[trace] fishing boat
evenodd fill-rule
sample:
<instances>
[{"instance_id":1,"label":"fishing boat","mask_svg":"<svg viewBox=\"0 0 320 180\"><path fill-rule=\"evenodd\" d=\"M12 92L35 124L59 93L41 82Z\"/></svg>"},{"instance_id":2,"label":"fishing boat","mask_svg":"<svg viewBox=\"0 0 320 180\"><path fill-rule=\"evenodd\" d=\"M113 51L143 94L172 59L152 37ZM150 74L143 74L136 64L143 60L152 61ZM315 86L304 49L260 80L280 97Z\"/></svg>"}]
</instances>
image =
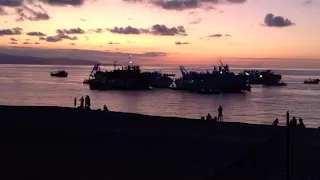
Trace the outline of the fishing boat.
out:
<instances>
[{"instance_id":1,"label":"fishing boat","mask_svg":"<svg viewBox=\"0 0 320 180\"><path fill-rule=\"evenodd\" d=\"M218 70L215 65L212 72L207 71L206 73L192 71L188 72L183 66L180 66L180 70L182 74L182 78L175 80L175 85L174 90L183 90L200 93L209 93L213 92L230 93L242 92L251 90L251 86L247 82L247 77L245 76L237 75L230 71L228 65L223 65L220 59L221 67L220 65Z\"/></svg>"},{"instance_id":2,"label":"fishing boat","mask_svg":"<svg viewBox=\"0 0 320 180\"><path fill-rule=\"evenodd\" d=\"M320 81L319 79L312 79L310 78L306 80L305 79L304 84L318 84Z\"/></svg>"},{"instance_id":3,"label":"fishing boat","mask_svg":"<svg viewBox=\"0 0 320 180\"><path fill-rule=\"evenodd\" d=\"M111 89L128 90L137 90L150 89L150 77L145 74L141 73L139 66L135 66L130 64L128 66L124 67L121 68L123 69L118 69L111 71L101 72L97 72L96 71L94 80L91 81L89 85L90 85L90 89L95 90L107 90Z\"/></svg>"},{"instance_id":4,"label":"fishing boat","mask_svg":"<svg viewBox=\"0 0 320 180\"><path fill-rule=\"evenodd\" d=\"M133 65L130 54L129 58L130 62L127 66L122 66L121 69L117 67L117 61L114 61L114 71L106 71L104 72L100 70L100 64L95 64L88 78L83 81L84 84L89 84L91 89L99 89L103 90L114 89L133 89L133 90L137 89L142 90L142 89L159 88L168 88L174 81L169 77L175 75L173 74L160 73L162 72L160 71L146 72L142 72L139 65Z\"/></svg>"},{"instance_id":5,"label":"fishing boat","mask_svg":"<svg viewBox=\"0 0 320 180\"><path fill-rule=\"evenodd\" d=\"M253 69L249 70L244 70L243 72L239 73L239 75L248 77L248 83L251 84L256 84L273 85L277 86L279 84L283 84L285 83L281 83L282 76L279 74L275 73L270 70L258 70Z\"/></svg>"},{"instance_id":6,"label":"fishing boat","mask_svg":"<svg viewBox=\"0 0 320 180\"><path fill-rule=\"evenodd\" d=\"M150 86L154 88L167 88L173 83L173 79L170 78L170 76L175 76L175 74L170 74L162 73L159 71L155 71L151 72L144 72L142 73L150 77Z\"/></svg>"},{"instance_id":7,"label":"fishing boat","mask_svg":"<svg viewBox=\"0 0 320 180\"><path fill-rule=\"evenodd\" d=\"M51 76L56 77L67 77L68 76L68 72L67 72L64 70L58 70L60 71L55 71L50 73Z\"/></svg>"},{"instance_id":8,"label":"fishing boat","mask_svg":"<svg viewBox=\"0 0 320 180\"><path fill-rule=\"evenodd\" d=\"M93 81L95 77L95 75L98 71L99 73L101 72L100 68L100 64L95 64L90 73L88 79L84 79L83 84L91 84L89 83L93 82Z\"/></svg>"}]
</instances>

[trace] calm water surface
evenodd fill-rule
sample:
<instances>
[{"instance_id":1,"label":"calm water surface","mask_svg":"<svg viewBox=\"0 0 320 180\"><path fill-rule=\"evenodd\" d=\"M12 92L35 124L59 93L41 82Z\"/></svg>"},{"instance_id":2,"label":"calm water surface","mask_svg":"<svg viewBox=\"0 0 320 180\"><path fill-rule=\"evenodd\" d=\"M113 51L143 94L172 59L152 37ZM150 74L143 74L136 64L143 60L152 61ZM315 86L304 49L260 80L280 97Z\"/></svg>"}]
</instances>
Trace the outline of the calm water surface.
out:
<instances>
[{"instance_id":1,"label":"calm water surface","mask_svg":"<svg viewBox=\"0 0 320 180\"><path fill-rule=\"evenodd\" d=\"M310 127L316 127L320 126L320 104L318 100L320 93L320 85L307 85L302 83L304 79L310 78L320 78L320 70L274 70L283 75L283 80L287 82L289 86L283 87L270 87L254 86L250 92L239 94L204 95L173 91L164 89L147 91L106 91L102 92L90 90L88 85L82 84L83 79L88 77L92 67L90 66L54 66L32 65L0 65L0 104L9 105L35 105L58 106L73 106L73 98L88 95L92 98L92 108L102 108L105 103L110 110L154 115L199 118L206 115L209 111L212 115L216 115L218 106L222 105L224 109L224 117L225 121L234 121L241 122L270 124L275 118L279 118L281 125L285 120L285 114L288 109L291 114L304 119L306 125ZM144 67L145 70L152 70L161 69L163 72L174 73L180 76L180 72L178 68L174 67ZM68 78L55 78L50 76L49 73L58 69L66 69L69 73ZM102 67L103 70L108 69L108 67ZM239 69L235 69L234 72L239 72Z\"/></svg>"}]
</instances>

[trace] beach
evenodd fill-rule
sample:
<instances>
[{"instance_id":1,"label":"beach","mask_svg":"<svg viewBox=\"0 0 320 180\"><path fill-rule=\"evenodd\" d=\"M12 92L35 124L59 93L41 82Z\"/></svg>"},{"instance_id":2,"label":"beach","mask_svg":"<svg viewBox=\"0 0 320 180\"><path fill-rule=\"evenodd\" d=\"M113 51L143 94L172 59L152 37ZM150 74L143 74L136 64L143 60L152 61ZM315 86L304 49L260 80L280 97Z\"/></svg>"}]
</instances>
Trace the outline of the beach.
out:
<instances>
[{"instance_id":1,"label":"beach","mask_svg":"<svg viewBox=\"0 0 320 180\"><path fill-rule=\"evenodd\" d=\"M192 119L152 116L129 113L95 111L86 111L74 108L30 106L0 106L1 122L0 128L2 149L1 156L2 177L6 179L142 179L235 179L284 179L285 165L285 142L284 127L278 127L229 122L217 123ZM318 129L294 129L291 133L291 147L290 151L291 173L292 179L304 179L318 176L319 168L320 133Z\"/></svg>"}]
</instances>

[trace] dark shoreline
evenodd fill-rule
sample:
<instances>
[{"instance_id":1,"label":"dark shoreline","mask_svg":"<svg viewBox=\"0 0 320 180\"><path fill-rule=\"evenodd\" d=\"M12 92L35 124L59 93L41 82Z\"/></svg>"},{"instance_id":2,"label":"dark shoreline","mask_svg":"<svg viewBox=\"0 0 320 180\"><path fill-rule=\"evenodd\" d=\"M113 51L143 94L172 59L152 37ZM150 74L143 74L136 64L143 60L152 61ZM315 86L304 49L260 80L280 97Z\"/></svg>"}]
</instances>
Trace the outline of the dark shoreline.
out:
<instances>
[{"instance_id":1,"label":"dark shoreline","mask_svg":"<svg viewBox=\"0 0 320 180\"><path fill-rule=\"evenodd\" d=\"M257 125L241 123L213 123L204 121L181 118L160 117L116 112L83 111L79 109L58 107L12 106L0 106L0 136L2 145L0 159L2 169L1 178L6 179L156 179L237 179L266 179L284 172L284 127L275 127L267 125ZM316 129L295 129L292 133L292 172L296 179L305 179L307 174L320 172L320 156L320 132Z\"/></svg>"}]
</instances>

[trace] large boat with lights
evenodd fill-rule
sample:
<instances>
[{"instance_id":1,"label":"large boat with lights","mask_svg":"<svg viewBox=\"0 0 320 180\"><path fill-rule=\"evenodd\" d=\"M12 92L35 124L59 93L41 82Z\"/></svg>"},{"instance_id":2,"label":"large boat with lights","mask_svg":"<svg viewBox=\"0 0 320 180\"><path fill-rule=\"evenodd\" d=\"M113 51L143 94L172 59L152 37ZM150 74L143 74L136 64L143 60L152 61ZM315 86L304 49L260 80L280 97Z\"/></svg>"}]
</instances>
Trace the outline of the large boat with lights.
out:
<instances>
[{"instance_id":1,"label":"large boat with lights","mask_svg":"<svg viewBox=\"0 0 320 180\"><path fill-rule=\"evenodd\" d=\"M256 70L252 69L250 70L245 70L242 72L238 74L240 75L249 77L248 78L249 84L260 84L268 86L284 86L287 84L281 81L282 77L280 74L275 73L270 70Z\"/></svg>"},{"instance_id":2,"label":"large boat with lights","mask_svg":"<svg viewBox=\"0 0 320 180\"><path fill-rule=\"evenodd\" d=\"M172 89L179 90L185 90L198 93L205 94L231 93L249 91L251 90L251 86L247 82L248 77L240 75L237 75L229 70L229 66L224 64L220 61L221 65L217 68L215 65L212 72L206 71L208 72L200 72L192 71L188 72L183 66L180 66L180 70L182 74L182 78L177 79L175 82L175 87Z\"/></svg>"},{"instance_id":3,"label":"large boat with lights","mask_svg":"<svg viewBox=\"0 0 320 180\"><path fill-rule=\"evenodd\" d=\"M130 61L128 65L117 69L117 61L114 62L114 71L104 71L106 72L101 71L99 64L95 64L89 76L89 79L85 79L83 83L90 85L90 89L95 90L121 89L126 90L140 90L154 88L168 88L174 81L169 77L175 75L162 73L158 71L150 72L142 72L139 65L133 65L130 54L129 59Z\"/></svg>"}]
</instances>

